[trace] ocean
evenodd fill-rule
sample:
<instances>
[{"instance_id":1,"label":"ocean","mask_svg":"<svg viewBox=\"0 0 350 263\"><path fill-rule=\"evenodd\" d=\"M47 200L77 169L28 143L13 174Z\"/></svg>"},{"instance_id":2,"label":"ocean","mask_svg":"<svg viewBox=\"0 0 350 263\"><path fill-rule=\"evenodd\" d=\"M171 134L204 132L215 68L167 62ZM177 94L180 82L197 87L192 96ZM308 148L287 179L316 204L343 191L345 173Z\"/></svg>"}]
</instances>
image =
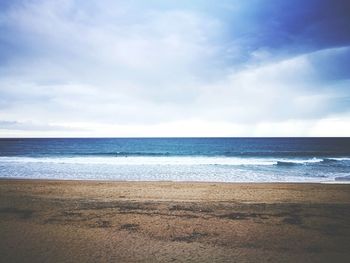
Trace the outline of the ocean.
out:
<instances>
[{"instance_id":1,"label":"ocean","mask_svg":"<svg viewBox=\"0 0 350 263\"><path fill-rule=\"evenodd\" d=\"M66 138L43 138L41 139L0 139L0 178L48 179L79 180L164 181L198 181L221 182L350 182L350 138Z\"/></svg>"}]
</instances>

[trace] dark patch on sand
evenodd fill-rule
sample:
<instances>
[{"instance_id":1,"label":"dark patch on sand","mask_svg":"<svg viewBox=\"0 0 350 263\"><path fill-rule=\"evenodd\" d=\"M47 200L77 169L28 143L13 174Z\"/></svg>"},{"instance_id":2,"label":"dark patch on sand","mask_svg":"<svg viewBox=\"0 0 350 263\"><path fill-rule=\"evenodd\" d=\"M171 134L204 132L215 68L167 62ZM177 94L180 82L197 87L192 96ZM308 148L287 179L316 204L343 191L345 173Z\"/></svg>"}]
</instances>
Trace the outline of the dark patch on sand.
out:
<instances>
[{"instance_id":1,"label":"dark patch on sand","mask_svg":"<svg viewBox=\"0 0 350 263\"><path fill-rule=\"evenodd\" d=\"M155 209L154 204L145 202L141 203L137 202L123 201L112 201L108 202L94 201L88 201L90 202L85 202L81 204L79 209L82 210L90 210L111 209L117 209L121 211L138 210L151 210Z\"/></svg>"},{"instance_id":2,"label":"dark patch on sand","mask_svg":"<svg viewBox=\"0 0 350 263\"><path fill-rule=\"evenodd\" d=\"M235 213L231 213L218 216L221 218L225 218L233 220L243 220L247 219L260 217L261 216L255 213L247 213L233 212Z\"/></svg>"},{"instance_id":3,"label":"dark patch on sand","mask_svg":"<svg viewBox=\"0 0 350 263\"><path fill-rule=\"evenodd\" d=\"M172 205L169 209L169 211L184 211L195 212L199 212L208 213L213 212L213 209L210 209L206 207L202 207L193 205Z\"/></svg>"},{"instance_id":4,"label":"dark patch on sand","mask_svg":"<svg viewBox=\"0 0 350 263\"><path fill-rule=\"evenodd\" d=\"M130 224L125 224L121 225L120 229L123 230L133 231L137 231L139 229L139 225L137 224L132 224L128 223Z\"/></svg>"},{"instance_id":5,"label":"dark patch on sand","mask_svg":"<svg viewBox=\"0 0 350 263\"><path fill-rule=\"evenodd\" d=\"M29 209L20 209L13 207L3 207L5 208L0 208L0 214L12 214L17 216L22 219L27 219L31 218L34 211Z\"/></svg>"},{"instance_id":6,"label":"dark patch on sand","mask_svg":"<svg viewBox=\"0 0 350 263\"><path fill-rule=\"evenodd\" d=\"M111 223L109 221L105 220L100 220L96 222L95 226L99 228L107 228L111 227Z\"/></svg>"},{"instance_id":7,"label":"dark patch on sand","mask_svg":"<svg viewBox=\"0 0 350 263\"><path fill-rule=\"evenodd\" d=\"M335 224L327 224L323 229L323 233L324 233L328 235L342 235L342 227Z\"/></svg>"},{"instance_id":8,"label":"dark patch on sand","mask_svg":"<svg viewBox=\"0 0 350 263\"><path fill-rule=\"evenodd\" d=\"M194 242L199 239L208 235L207 233L203 233L194 231L189 235L183 236L179 236L172 238L172 241L183 242L188 242L186 243Z\"/></svg>"},{"instance_id":9,"label":"dark patch on sand","mask_svg":"<svg viewBox=\"0 0 350 263\"><path fill-rule=\"evenodd\" d=\"M288 224L295 225L301 225L302 223L302 219L298 216L294 216L296 215L288 217L287 217L283 219L283 222Z\"/></svg>"},{"instance_id":10,"label":"dark patch on sand","mask_svg":"<svg viewBox=\"0 0 350 263\"><path fill-rule=\"evenodd\" d=\"M320 247L314 246L308 246L310 247L306 247L305 250L310 253L319 253L323 251L324 250Z\"/></svg>"},{"instance_id":11,"label":"dark patch on sand","mask_svg":"<svg viewBox=\"0 0 350 263\"><path fill-rule=\"evenodd\" d=\"M63 216L74 217L78 217L76 216L81 217L82 215L82 213L78 212L67 211L63 211L62 214Z\"/></svg>"}]
</instances>

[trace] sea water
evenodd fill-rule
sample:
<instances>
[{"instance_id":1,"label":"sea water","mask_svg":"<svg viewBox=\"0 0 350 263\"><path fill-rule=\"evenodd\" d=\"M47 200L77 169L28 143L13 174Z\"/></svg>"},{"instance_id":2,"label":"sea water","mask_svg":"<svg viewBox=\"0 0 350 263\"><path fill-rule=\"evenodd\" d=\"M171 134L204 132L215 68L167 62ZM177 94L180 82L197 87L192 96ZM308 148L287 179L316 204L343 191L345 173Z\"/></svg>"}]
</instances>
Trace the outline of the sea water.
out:
<instances>
[{"instance_id":1,"label":"sea water","mask_svg":"<svg viewBox=\"0 0 350 263\"><path fill-rule=\"evenodd\" d=\"M55 179L115 180L160 181L158 180L177 181L247 182L350 182L350 138L83 138L55 139L0 139L0 178Z\"/></svg>"}]
</instances>

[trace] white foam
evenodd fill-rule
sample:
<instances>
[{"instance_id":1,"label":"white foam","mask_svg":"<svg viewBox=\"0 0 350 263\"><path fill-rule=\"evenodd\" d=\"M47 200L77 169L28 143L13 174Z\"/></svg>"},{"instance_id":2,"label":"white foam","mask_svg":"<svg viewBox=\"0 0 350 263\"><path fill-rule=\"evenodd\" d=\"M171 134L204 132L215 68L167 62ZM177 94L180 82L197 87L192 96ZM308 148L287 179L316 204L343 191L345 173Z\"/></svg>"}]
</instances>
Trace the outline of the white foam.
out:
<instances>
[{"instance_id":1,"label":"white foam","mask_svg":"<svg viewBox=\"0 0 350 263\"><path fill-rule=\"evenodd\" d=\"M314 158L310 159L279 159L276 161L290 164L301 164L314 163L318 163L323 161L323 159L317 158Z\"/></svg>"},{"instance_id":2,"label":"white foam","mask_svg":"<svg viewBox=\"0 0 350 263\"><path fill-rule=\"evenodd\" d=\"M244 165L242 166L250 165L267 166L275 165L279 162L300 164L315 163L323 161L317 158L307 159L287 159L265 158L256 158L224 157L214 157L192 156L169 156L165 157L153 156L109 157L100 157L96 156L92 157L85 156L87 157L0 157L0 162L33 163L44 163L67 164L89 164L122 165L220 165L237 166Z\"/></svg>"},{"instance_id":3,"label":"white foam","mask_svg":"<svg viewBox=\"0 0 350 263\"><path fill-rule=\"evenodd\" d=\"M211 181L224 182L319 182L330 181L338 183L334 178L348 176L341 171L322 169L316 169L311 171L302 164L322 162L322 159L312 158L309 159L305 158L281 158L217 157L169 156L165 157L147 156L119 157L105 156L98 157L96 156L81 157L0 157L0 178L20 178L55 179L78 179L141 181L203 181L207 182ZM287 166L289 170L281 169L276 166L277 162L291 162L299 164L294 170L294 166Z\"/></svg>"},{"instance_id":4,"label":"white foam","mask_svg":"<svg viewBox=\"0 0 350 263\"><path fill-rule=\"evenodd\" d=\"M342 157L338 158L326 158L330 160L341 161L350 161L350 158L348 157Z\"/></svg>"}]
</instances>

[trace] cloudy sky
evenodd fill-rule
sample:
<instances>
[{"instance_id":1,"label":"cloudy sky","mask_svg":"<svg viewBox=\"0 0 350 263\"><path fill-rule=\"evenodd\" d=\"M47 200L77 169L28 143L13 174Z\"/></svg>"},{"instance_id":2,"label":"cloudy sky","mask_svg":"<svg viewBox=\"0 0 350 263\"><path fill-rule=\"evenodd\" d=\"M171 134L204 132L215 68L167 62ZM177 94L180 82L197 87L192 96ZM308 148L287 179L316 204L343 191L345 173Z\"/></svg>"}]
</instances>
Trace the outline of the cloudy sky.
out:
<instances>
[{"instance_id":1,"label":"cloudy sky","mask_svg":"<svg viewBox=\"0 0 350 263\"><path fill-rule=\"evenodd\" d=\"M0 0L0 137L109 136L350 136L350 2L346 0L224 0L220 1L198 0L161 0L157 1L131 0Z\"/></svg>"}]
</instances>

